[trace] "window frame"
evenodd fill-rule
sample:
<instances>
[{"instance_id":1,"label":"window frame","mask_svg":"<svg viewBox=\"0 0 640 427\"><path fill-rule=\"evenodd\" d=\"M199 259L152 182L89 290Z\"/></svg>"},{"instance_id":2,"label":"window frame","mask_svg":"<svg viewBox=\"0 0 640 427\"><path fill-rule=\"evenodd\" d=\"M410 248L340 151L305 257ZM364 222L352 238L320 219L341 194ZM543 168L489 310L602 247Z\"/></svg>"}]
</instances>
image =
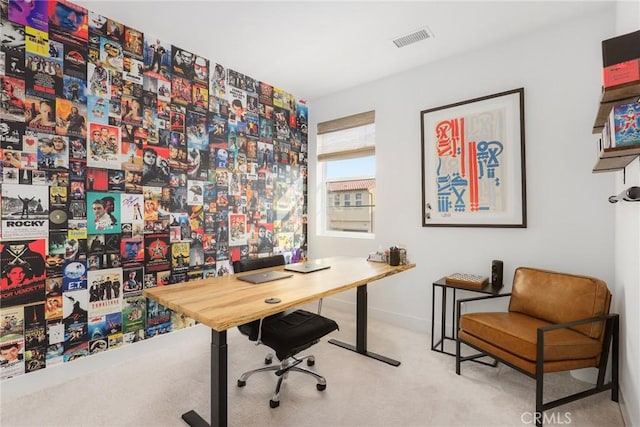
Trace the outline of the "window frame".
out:
<instances>
[{"instance_id":1,"label":"window frame","mask_svg":"<svg viewBox=\"0 0 640 427\"><path fill-rule=\"evenodd\" d=\"M375 110L318 124L317 182L316 193L318 202L316 210L316 233L320 236L365 239L375 239L375 196L369 196L366 207L363 202L365 190L361 190L355 194L360 194L360 204L352 204L350 194L344 194L344 198L348 197L350 208L365 209L369 212L370 231L351 231L333 230L329 228L329 208L335 207L335 200L329 200L328 185L332 182L369 179L376 180L375 133ZM361 139L366 141L364 146L351 146L344 150L322 150L321 143L322 134L340 131L358 127L363 127L373 125L367 129L362 129L367 137ZM346 160L373 157L374 170L372 175L335 177L327 178L328 165L333 161Z\"/></svg>"}]
</instances>

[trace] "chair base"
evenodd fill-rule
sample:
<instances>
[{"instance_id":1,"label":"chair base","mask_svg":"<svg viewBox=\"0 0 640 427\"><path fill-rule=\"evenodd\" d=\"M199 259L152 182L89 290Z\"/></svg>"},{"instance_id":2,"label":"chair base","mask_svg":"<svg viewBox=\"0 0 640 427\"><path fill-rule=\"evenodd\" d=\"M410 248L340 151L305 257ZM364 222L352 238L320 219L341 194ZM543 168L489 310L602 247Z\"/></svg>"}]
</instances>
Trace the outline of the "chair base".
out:
<instances>
[{"instance_id":1,"label":"chair base","mask_svg":"<svg viewBox=\"0 0 640 427\"><path fill-rule=\"evenodd\" d=\"M316 387L318 391L322 391L326 389L326 378L313 371L296 366L303 362L301 361L307 360L307 366L311 366L315 365L315 359L313 355L309 355L301 358L290 357L281 361L279 365L267 366L248 371L242 374L237 381L237 387L244 387L248 378L256 373L263 372L273 371L278 378L275 391L270 401L270 407L275 408L279 406L280 402L280 392L283 382L287 377L290 371L300 372L311 376L315 378L317 382ZM270 364L272 360L269 354L265 359L265 364Z\"/></svg>"}]
</instances>

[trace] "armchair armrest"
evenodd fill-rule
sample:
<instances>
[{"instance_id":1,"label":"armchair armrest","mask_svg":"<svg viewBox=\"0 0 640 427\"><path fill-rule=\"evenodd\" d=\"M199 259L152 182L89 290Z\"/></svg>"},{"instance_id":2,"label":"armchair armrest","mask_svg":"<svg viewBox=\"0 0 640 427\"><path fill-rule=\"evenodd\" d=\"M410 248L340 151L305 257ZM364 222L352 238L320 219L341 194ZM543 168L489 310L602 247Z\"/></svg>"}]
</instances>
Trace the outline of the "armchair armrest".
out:
<instances>
[{"instance_id":1,"label":"armchair armrest","mask_svg":"<svg viewBox=\"0 0 640 427\"><path fill-rule=\"evenodd\" d=\"M609 353L609 348L613 339L612 349L614 360L617 361L619 350L618 336L619 330L619 314L614 313L590 318L544 326L537 329L536 352L536 368L537 372L543 372L544 368L544 333L559 329L565 329L584 324L605 321L605 327L602 351L600 358L600 367L598 377L598 388L604 383L605 369L601 369L606 366ZM617 368L612 371L615 381L617 382L618 373Z\"/></svg>"},{"instance_id":2,"label":"armchair armrest","mask_svg":"<svg viewBox=\"0 0 640 427\"><path fill-rule=\"evenodd\" d=\"M612 318L619 318L619 315L615 313L611 313L611 314L593 317L591 318L583 319L570 322L560 323L550 325L538 328L538 334L542 333L543 334L546 332L557 329L572 328L570 327L578 326L584 324L592 323L600 321L605 321L609 322Z\"/></svg>"},{"instance_id":3,"label":"armchair armrest","mask_svg":"<svg viewBox=\"0 0 640 427\"><path fill-rule=\"evenodd\" d=\"M492 295L488 295L476 297L461 299L457 300L457 305L456 310L457 314L456 325L456 330L459 330L459 324L461 313L461 308L463 303L468 302L473 302L477 301L493 299L509 296L511 296L511 293L504 293L506 294Z\"/></svg>"}]
</instances>

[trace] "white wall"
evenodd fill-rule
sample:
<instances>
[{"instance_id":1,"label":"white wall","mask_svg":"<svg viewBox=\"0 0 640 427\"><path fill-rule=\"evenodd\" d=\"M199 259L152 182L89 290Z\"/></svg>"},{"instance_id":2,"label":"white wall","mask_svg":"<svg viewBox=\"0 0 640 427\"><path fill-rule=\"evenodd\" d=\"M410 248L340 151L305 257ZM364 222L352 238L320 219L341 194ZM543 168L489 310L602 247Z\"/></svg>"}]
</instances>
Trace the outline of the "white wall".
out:
<instances>
[{"instance_id":1,"label":"white wall","mask_svg":"<svg viewBox=\"0 0 640 427\"><path fill-rule=\"evenodd\" d=\"M615 267L614 308L621 316L621 331L620 361L622 372L620 383L623 414L627 425L640 425L640 368L638 364L640 357L640 317L637 310L640 305L640 292L638 288L640 282L640 203L621 202L615 205L615 233L614 256ZM617 2L615 35L624 34L640 29L640 1ZM612 194L618 194L630 186L640 186L640 158L635 160L627 167L625 172L616 173Z\"/></svg>"},{"instance_id":2,"label":"white wall","mask_svg":"<svg viewBox=\"0 0 640 427\"><path fill-rule=\"evenodd\" d=\"M371 110L376 110L377 203L375 240L356 240L315 236L315 216L309 217L310 258L334 255L353 255L365 257L368 252L395 244L406 245L410 260L417 264L416 268L398 276L387 278L369 287L369 316L427 332L430 327L432 281L456 271L489 275L491 259L502 259L505 266L505 283L509 284L515 268L524 265L596 276L606 281L614 293L615 309L622 312L624 303L637 309L631 316L623 316L622 394L626 401L634 401L626 415L629 425L640 425L637 409L639 376L637 372L638 348L638 222L640 205L612 206L606 200L621 183L615 173L591 174L597 155L597 138L591 134L601 87L601 41L616 35L615 3L610 3L601 13L582 17L515 39L325 97L310 101L310 130L314 131L318 122ZM421 166L420 111L426 109L512 89L525 87L526 170L528 227L524 229L421 227ZM310 213L318 210L316 190L320 184L314 173L314 133L310 137ZM335 295L326 303L354 310L355 293ZM637 185L638 169L637 162L627 171L627 182L633 174ZM429 337L425 333L425 352ZM625 258L617 252L629 252Z\"/></svg>"}]
</instances>

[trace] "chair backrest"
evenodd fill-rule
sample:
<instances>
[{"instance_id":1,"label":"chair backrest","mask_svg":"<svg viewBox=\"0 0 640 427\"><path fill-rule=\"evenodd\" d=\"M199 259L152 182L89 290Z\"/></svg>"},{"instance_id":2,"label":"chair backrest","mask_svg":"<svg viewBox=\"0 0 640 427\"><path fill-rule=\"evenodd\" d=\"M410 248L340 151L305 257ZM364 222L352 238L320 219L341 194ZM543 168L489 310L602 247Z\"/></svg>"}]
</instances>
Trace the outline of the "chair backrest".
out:
<instances>
[{"instance_id":1,"label":"chair backrest","mask_svg":"<svg viewBox=\"0 0 640 427\"><path fill-rule=\"evenodd\" d=\"M283 265L285 265L285 261L284 257L281 253L280 255L276 255L262 258L251 259L237 260L233 262L233 267L234 273L242 272L259 269Z\"/></svg>"},{"instance_id":2,"label":"chair backrest","mask_svg":"<svg viewBox=\"0 0 640 427\"><path fill-rule=\"evenodd\" d=\"M281 255L276 255L262 258L238 260L233 262L233 267L234 273L244 272L254 270L276 266L285 265L285 261L284 256L280 254ZM238 329L252 341L256 341L259 336L260 320L257 320L244 324L238 326ZM279 316L283 314L279 313L273 316Z\"/></svg>"},{"instance_id":3,"label":"chair backrest","mask_svg":"<svg viewBox=\"0 0 640 427\"><path fill-rule=\"evenodd\" d=\"M523 313L553 323L562 323L609 314L611 294L604 281L596 278L524 267L519 267L515 271L511 298L508 311ZM603 333L603 322L595 322L572 328L594 339L602 338Z\"/></svg>"}]
</instances>

